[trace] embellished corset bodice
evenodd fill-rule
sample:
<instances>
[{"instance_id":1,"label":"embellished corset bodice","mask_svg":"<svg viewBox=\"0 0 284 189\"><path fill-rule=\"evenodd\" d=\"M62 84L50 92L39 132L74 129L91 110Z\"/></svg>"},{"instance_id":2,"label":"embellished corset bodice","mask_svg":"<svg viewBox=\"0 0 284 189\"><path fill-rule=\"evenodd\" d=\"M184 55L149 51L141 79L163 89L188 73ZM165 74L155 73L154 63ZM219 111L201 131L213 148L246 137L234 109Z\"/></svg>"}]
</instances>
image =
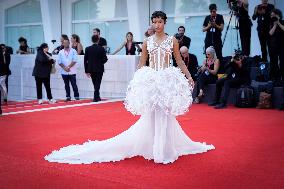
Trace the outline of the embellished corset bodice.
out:
<instances>
[{"instance_id":1,"label":"embellished corset bodice","mask_svg":"<svg viewBox=\"0 0 284 189\"><path fill-rule=\"evenodd\" d=\"M172 56L173 44L173 36L167 36L165 40L164 40L159 44L154 40L154 36L151 36L147 38L147 48L149 56L149 66L155 70L161 70L169 67Z\"/></svg>"}]
</instances>

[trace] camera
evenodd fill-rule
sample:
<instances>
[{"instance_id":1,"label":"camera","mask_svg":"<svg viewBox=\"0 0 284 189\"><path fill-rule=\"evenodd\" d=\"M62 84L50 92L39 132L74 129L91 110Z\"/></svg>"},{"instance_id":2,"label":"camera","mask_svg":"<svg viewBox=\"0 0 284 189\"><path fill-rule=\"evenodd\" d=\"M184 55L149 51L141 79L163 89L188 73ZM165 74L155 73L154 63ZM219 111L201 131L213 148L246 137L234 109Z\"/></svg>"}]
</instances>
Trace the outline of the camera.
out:
<instances>
[{"instance_id":1,"label":"camera","mask_svg":"<svg viewBox=\"0 0 284 189\"><path fill-rule=\"evenodd\" d=\"M211 16L209 21L210 23L214 23L215 21L214 17Z\"/></svg>"},{"instance_id":2,"label":"camera","mask_svg":"<svg viewBox=\"0 0 284 189\"><path fill-rule=\"evenodd\" d=\"M233 61L237 61L241 60L243 56L243 52L239 50L235 50L234 56L232 58Z\"/></svg>"},{"instance_id":3,"label":"camera","mask_svg":"<svg viewBox=\"0 0 284 189\"><path fill-rule=\"evenodd\" d=\"M273 23L279 20L278 19L278 18L274 16L272 17L271 18L271 22Z\"/></svg>"},{"instance_id":4,"label":"camera","mask_svg":"<svg viewBox=\"0 0 284 189\"><path fill-rule=\"evenodd\" d=\"M182 39L181 38L181 35L178 33L177 33L173 36L178 40Z\"/></svg>"},{"instance_id":5,"label":"camera","mask_svg":"<svg viewBox=\"0 0 284 189\"><path fill-rule=\"evenodd\" d=\"M257 9L260 10L266 9L266 6L262 4L260 5L258 5Z\"/></svg>"},{"instance_id":6,"label":"camera","mask_svg":"<svg viewBox=\"0 0 284 189\"><path fill-rule=\"evenodd\" d=\"M227 4L228 3L231 10L237 12L239 11L238 0L227 0Z\"/></svg>"},{"instance_id":7,"label":"camera","mask_svg":"<svg viewBox=\"0 0 284 189\"><path fill-rule=\"evenodd\" d=\"M199 66L198 68L197 66L197 70L198 70L194 76L196 78L198 78L202 72L201 67L203 66Z\"/></svg>"},{"instance_id":8,"label":"camera","mask_svg":"<svg viewBox=\"0 0 284 189\"><path fill-rule=\"evenodd\" d=\"M54 44L56 41L57 40L52 40L50 41Z\"/></svg>"}]
</instances>

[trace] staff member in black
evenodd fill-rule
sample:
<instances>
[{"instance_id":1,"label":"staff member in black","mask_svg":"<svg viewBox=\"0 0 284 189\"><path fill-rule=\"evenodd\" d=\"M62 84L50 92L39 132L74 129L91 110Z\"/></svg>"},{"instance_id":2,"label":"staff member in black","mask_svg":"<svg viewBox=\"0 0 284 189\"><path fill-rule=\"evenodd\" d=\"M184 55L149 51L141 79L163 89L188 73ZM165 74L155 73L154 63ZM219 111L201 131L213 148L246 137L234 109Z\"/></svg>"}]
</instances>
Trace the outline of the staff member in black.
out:
<instances>
[{"instance_id":1,"label":"staff member in black","mask_svg":"<svg viewBox=\"0 0 284 189\"><path fill-rule=\"evenodd\" d=\"M222 42L221 37L224 26L224 20L222 15L218 14L217 13L217 8L216 4L211 4L209 5L210 15L206 16L206 17L203 24L203 32L208 32L206 33L205 42L205 49L206 49L211 46L213 46L216 52L217 57L221 62L222 60Z\"/></svg>"},{"instance_id":2,"label":"staff member in black","mask_svg":"<svg viewBox=\"0 0 284 189\"><path fill-rule=\"evenodd\" d=\"M6 97L8 96L8 78L11 74L11 71L9 67L10 66L11 58L11 53L12 53L10 48L12 48L5 45L6 44L2 44L0 45L3 52L3 59L6 66L7 72L7 73L6 77L5 82L7 93ZM7 98L5 98L4 97L4 102L7 102Z\"/></svg>"},{"instance_id":3,"label":"staff member in black","mask_svg":"<svg viewBox=\"0 0 284 189\"><path fill-rule=\"evenodd\" d=\"M50 104L56 103L56 99L55 101L52 97L50 83L50 77L52 66L55 62L53 58L52 60L51 53L48 52L49 48L47 44L46 43L42 43L44 44L41 44L38 50L35 61L35 64L32 75L35 77L37 93L38 104L42 104L43 103L42 96L42 84L44 84L46 91L48 100L49 99Z\"/></svg>"},{"instance_id":4,"label":"staff member in black","mask_svg":"<svg viewBox=\"0 0 284 189\"><path fill-rule=\"evenodd\" d=\"M269 32L270 38L269 42L270 46L270 77L273 80L280 80L284 81L284 22L282 19L282 12L278 9L274 9L271 13L271 28ZM280 62L280 64L277 63Z\"/></svg>"},{"instance_id":5,"label":"staff member in black","mask_svg":"<svg viewBox=\"0 0 284 189\"><path fill-rule=\"evenodd\" d=\"M100 87L104 70L104 65L107 61L108 60L104 48L97 44L99 39L98 35L93 35L92 38L93 45L86 48L85 51L84 62L85 72L87 76L92 78L92 80L94 87L94 96L93 101L96 102L101 101L100 94Z\"/></svg>"},{"instance_id":6,"label":"staff member in black","mask_svg":"<svg viewBox=\"0 0 284 189\"><path fill-rule=\"evenodd\" d=\"M106 51L107 47L107 43L106 39L100 36L100 29L98 28L94 28L93 31L93 35L96 35L98 38L97 44L100 46L102 46Z\"/></svg>"},{"instance_id":7,"label":"staff member in black","mask_svg":"<svg viewBox=\"0 0 284 189\"><path fill-rule=\"evenodd\" d=\"M216 82L216 88L214 100L213 102L208 104L210 106L215 106L216 109L221 109L226 108L227 104L227 100L229 96L230 90L232 88L237 88L245 84L249 84L250 80L250 77L249 66L247 62L245 57L239 52L237 52L233 57L231 61L228 65L225 66L226 73L227 77L219 79ZM224 88L224 93L222 98L221 99L222 88Z\"/></svg>"},{"instance_id":8,"label":"staff member in black","mask_svg":"<svg viewBox=\"0 0 284 189\"><path fill-rule=\"evenodd\" d=\"M274 5L268 3L268 0L262 0L262 4L257 5L255 8L254 13L252 17L253 20L257 20L258 25L257 28L258 35L261 47L262 57L262 61L268 62L267 61L267 51L269 36L270 23L271 19L270 16L271 12L274 8Z\"/></svg>"},{"instance_id":9,"label":"staff member in black","mask_svg":"<svg viewBox=\"0 0 284 189\"><path fill-rule=\"evenodd\" d=\"M0 77L4 77L7 75L7 71L6 67L7 68L4 62L4 58L2 50L2 48L0 48ZM2 92L2 88L0 85L0 115L2 115L2 111L1 104L2 103L1 98Z\"/></svg>"}]
</instances>

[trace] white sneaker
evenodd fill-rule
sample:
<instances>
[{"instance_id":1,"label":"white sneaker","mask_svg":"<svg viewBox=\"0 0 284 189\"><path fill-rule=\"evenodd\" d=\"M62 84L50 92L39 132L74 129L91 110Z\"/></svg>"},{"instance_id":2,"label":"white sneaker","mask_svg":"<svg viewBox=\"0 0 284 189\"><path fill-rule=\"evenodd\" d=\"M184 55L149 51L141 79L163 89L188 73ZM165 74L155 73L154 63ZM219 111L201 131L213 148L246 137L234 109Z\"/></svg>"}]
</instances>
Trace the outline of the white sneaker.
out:
<instances>
[{"instance_id":1,"label":"white sneaker","mask_svg":"<svg viewBox=\"0 0 284 189\"><path fill-rule=\"evenodd\" d=\"M49 102L49 104L53 104L57 102L56 100L52 99L50 99Z\"/></svg>"},{"instance_id":2,"label":"white sneaker","mask_svg":"<svg viewBox=\"0 0 284 189\"><path fill-rule=\"evenodd\" d=\"M41 99L39 99L38 102L38 104L43 104L43 100Z\"/></svg>"}]
</instances>

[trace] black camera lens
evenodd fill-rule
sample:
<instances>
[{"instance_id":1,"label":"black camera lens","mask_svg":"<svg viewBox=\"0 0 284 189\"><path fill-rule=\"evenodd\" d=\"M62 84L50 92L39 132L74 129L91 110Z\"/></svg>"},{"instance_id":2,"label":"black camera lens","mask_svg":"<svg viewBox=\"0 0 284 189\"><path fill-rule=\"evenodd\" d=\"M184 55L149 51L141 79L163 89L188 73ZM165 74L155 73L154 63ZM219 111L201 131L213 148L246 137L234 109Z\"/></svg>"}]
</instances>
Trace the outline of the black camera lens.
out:
<instances>
[{"instance_id":1,"label":"black camera lens","mask_svg":"<svg viewBox=\"0 0 284 189\"><path fill-rule=\"evenodd\" d=\"M278 18L276 17L271 17L271 21L274 22L278 21Z\"/></svg>"}]
</instances>

